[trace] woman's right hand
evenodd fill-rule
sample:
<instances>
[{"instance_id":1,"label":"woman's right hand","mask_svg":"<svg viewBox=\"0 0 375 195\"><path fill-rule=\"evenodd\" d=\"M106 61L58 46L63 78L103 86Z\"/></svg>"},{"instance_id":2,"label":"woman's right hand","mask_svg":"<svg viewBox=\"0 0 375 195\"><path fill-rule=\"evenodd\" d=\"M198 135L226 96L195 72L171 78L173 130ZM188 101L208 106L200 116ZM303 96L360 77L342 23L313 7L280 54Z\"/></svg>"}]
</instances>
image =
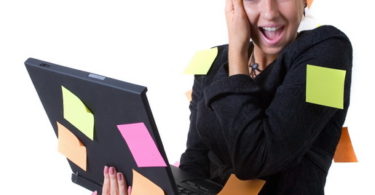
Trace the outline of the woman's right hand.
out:
<instances>
[{"instance_id":1,"label":"woman's right hand","mask_svg":"<svg viewBox=\"0 0 375 195\"><path fill-rule=\"evenodd\" d=\"M103 171L104 177L103 185L102 190L102 195L131 195L131 187L127 185L124 175L120 172L117 172L115 168L111 167L105 166ZM93 191L92 195L97 195L97 191Z\"/></svg>"},{"instance_id":2,"label":"woman's right hand","mask_svg":"<svg viewBox=\"0 0 375 195\"><path fill-rule=\"evenodd\" d=\"M229 75L244 74L249 75L248 61L249 55L248 57L249 43L251 36L251 26L244 7L243 0L226 0L226 4L225 9L227 25L228 33L229 49L228 53L229 71Z\"/></svg>"},{"instance_id":3,"label":"woman's right hand","mask_svg":"<svg viewBox=\"0 0 375 195\"><path fill-rule=\"evenodd\" d=\"M245 10L243 0L226 0L225 12L227 25L229 44L231 46L240 47L244 47L248 46L251 36L251 28L249 20Z\"/></svg>"}]
</instances>

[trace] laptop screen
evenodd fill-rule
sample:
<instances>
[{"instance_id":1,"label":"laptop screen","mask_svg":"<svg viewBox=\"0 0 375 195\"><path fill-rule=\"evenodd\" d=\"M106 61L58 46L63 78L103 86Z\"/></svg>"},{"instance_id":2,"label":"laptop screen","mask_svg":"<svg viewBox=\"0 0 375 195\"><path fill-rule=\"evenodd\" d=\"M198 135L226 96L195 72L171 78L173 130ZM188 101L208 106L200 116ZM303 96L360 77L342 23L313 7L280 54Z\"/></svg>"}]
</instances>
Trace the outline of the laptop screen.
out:
<instances>
[{"instance_id":1,"label":"laptop screen","mask_svg":"<svg viewBox=\"0 0 375 195\"><path fill-rule=\"evenodd\" d=\"M124 173L128 184L133 185L133 172L158 186L167 194L177 194L175 185L168 161L156 127L146 95L146 87L141 86L70 68L30 58L25 63L27 69L58 139L58 150L66 156L73 172L72 177L73 181L91 190L101 190L103 179L103 166L115 166L117 170Z\"/></svg>"}]
</instances>

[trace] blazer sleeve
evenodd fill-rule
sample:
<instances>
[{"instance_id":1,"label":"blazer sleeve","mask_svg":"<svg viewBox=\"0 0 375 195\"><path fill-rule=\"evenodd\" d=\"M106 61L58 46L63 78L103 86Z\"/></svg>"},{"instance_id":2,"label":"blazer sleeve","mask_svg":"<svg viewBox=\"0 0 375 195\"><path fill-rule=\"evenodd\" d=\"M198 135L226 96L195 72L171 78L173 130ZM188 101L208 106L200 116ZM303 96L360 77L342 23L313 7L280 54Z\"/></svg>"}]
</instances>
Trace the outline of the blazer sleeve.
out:
<instances>
[{"instance_id":1,"label":"blazer sleeve","mask_svg":"<svg viewBox=\"0 0 375 195\"><path fill-rule=\"evenodd\" d=\"M202 91L201 87L203 78L200 76L195 76L194 82L193 86L192 99L189 106L190 112L190 125L185 152L181 155L180 164L180 168L193 174L201 177L208 178L209 176L209 168L208 149L206 145L202 141L199 136L196 128L197 108L197 102L202 96Z\"/></svg>"},{"instance_id":2,"label":"blazer sleeve","mask_svg":"<svg viewBox=\"0 0 375 195\"><path fill-rule=\"evenodd\" d=\"M352 50L350 42L347 38L340 38L336 37L322 41L318 44L313 45L307 50L295 55L284 78L283 83L279 86L271 103L267 108L261 108L257 102L261 102L260 89L248 75L234 75L214 82L207 86L203 92L206 108L211 110L220 123L220 132L214 132L210 129L199 129L199 134L209 145L215 140L210 140L210 135L215 134L225 140L224 145L229 152L225 162L231 165L235 174L241 179L249 179L267 176L278 172L297 163L309 149L316 138L335 114L341 110L335 108L308 103L305 102L306 86L306 70L307 64L317 65L337 69L346 70L346 77L344 89L345 109L347 109L349 97L352 60ZM214 153L221 154L226 153L215 147L210 147Z\"/></svg>"}]
</instances>

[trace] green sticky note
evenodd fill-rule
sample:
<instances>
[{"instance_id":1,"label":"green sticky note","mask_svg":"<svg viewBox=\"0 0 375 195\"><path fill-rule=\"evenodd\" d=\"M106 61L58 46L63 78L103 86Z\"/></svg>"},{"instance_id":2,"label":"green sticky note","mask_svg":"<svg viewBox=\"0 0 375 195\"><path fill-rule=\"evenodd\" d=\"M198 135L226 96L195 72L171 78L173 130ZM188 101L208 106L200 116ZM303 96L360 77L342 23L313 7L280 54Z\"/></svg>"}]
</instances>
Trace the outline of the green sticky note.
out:
<instances>
[{"instance_id":1,"label":"green sticky note","mask_svg":"<svg viewBox=\"0 0 375 195\"><path fill-rule=\"evenodd\" d=\"M306 102L332 107L336 108L343 109L344 101L344 84L345 80L346 72L345 70L336 69L323 67L307 64L306 81Z\"/></svg>"},{"instance_id":2,"label":"green sticky note","mask_svg":"<svg viewBox=\"0 0 375 195\"><path fill-rule=\"evenodd\" d=\"M84 134L92 140L93 140L94 132L94 117L92 113L80 99L73 93L64 87L62 85L63 102L63 106L64 118L68 121Z\"/></svg>"},{"instance_id":3,"label":"green sticky note","mask_svg":"<svg viewBox=\"0 0 375 195\"><path fill-rule=\"evenodd\" d=\"M196 53L190 62L189 66L185 69L185 74L205 75L206 75L210 68L218 53L218 49L217 47L206 50L204 50L196 52Z\"/></svg>"}]
</instances>

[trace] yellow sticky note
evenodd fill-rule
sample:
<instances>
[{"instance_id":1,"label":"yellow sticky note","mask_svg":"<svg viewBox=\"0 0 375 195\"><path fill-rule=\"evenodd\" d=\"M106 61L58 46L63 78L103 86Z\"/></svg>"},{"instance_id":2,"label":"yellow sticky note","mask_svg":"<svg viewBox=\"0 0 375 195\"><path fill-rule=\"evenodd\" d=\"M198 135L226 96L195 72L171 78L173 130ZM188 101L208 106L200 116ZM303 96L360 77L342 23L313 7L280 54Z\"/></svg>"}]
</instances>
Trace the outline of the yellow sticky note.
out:
<instances>
[{"instance_id":1,"label":"yellow sticky note","mask_svg":"<svg viewBox=\"0 0 375 195\"><path fill-rule=\"evenodd\" d=\"M322 105L336 108L343 109L344 101L344 87L346 72L345 70L336 69L323 67L312 65L307 65L306 80L306 102Z\"/></svg>"},{"instance_id":2,"label":"yellow sticky note","mask_svg":"<svg viewBox=\"0 0 375 195\"><path fill-rule=\"evenodd\" d=\"M77 128L79 130L92 140L93 140L94 132L94 117L92 113L78 97L73 93L64 87L62 85L63 103L64 118Z\"/></svg>"},{"instance_id":3,"label":"yellow sticky note","mask_svg":"<svg viewBox=\"0 0 375 195\"><path fill-rule=\"evenodd\" d=\"M86 148L78 138L69 130L58 122L57 121L58 133L58 151L61 153L71 161L81 168L86 171L87 167L87 152Z\"/></svg>"},{"instance_id":4,"label":"yellow sticky note","mask_svg":"<svg viewBox=\"0 0 375 195\"><path fill-rule=\"evenodd\" d=\"M258 194L264 186L265 182L266 181L258 179L252 180L241 180L237 178L234 174L231 174L231 175L221 191L220 191L218 195L258 195Z\"/></svg>"},{"instance_id":5,"label":"yellow sticky note","mask_svg":"<svg viewBox=\"0 0 375 195\"><path fill-rule=\"evenodd\" d=\"M204 50L196 52L196 53L190 62L190 63L186 69L185 70L185 74L205 75L206 75L212 65L218 53L218 49L217 47L206 50Z\"/></svg>"},{"instance_id":6,"label":"yellow sticky note","mask_svg":"<svg viewBox=\"0 0 375 195\"><path fill-rule=\"evenodd\" d=\"M133 179L132 184L133 182L132 191L131 195L163 195L165 194L163 190L157 185L139 173L133 169L132 174L133 172Z\"/></svg>"},{"instance_id":7,"label":"yellow sticky note","mask_svg":"<svg viewBox=\"0 0 375 195\"><path fill-rule=\"evenodd\" d=\"M338 145L337 145L334 157L334 162L358 162L356 155L354 151L353 147L349 134L348 129L347 127L343 127L342 130L342 132Z\"/></svg>"}]
</instances>

